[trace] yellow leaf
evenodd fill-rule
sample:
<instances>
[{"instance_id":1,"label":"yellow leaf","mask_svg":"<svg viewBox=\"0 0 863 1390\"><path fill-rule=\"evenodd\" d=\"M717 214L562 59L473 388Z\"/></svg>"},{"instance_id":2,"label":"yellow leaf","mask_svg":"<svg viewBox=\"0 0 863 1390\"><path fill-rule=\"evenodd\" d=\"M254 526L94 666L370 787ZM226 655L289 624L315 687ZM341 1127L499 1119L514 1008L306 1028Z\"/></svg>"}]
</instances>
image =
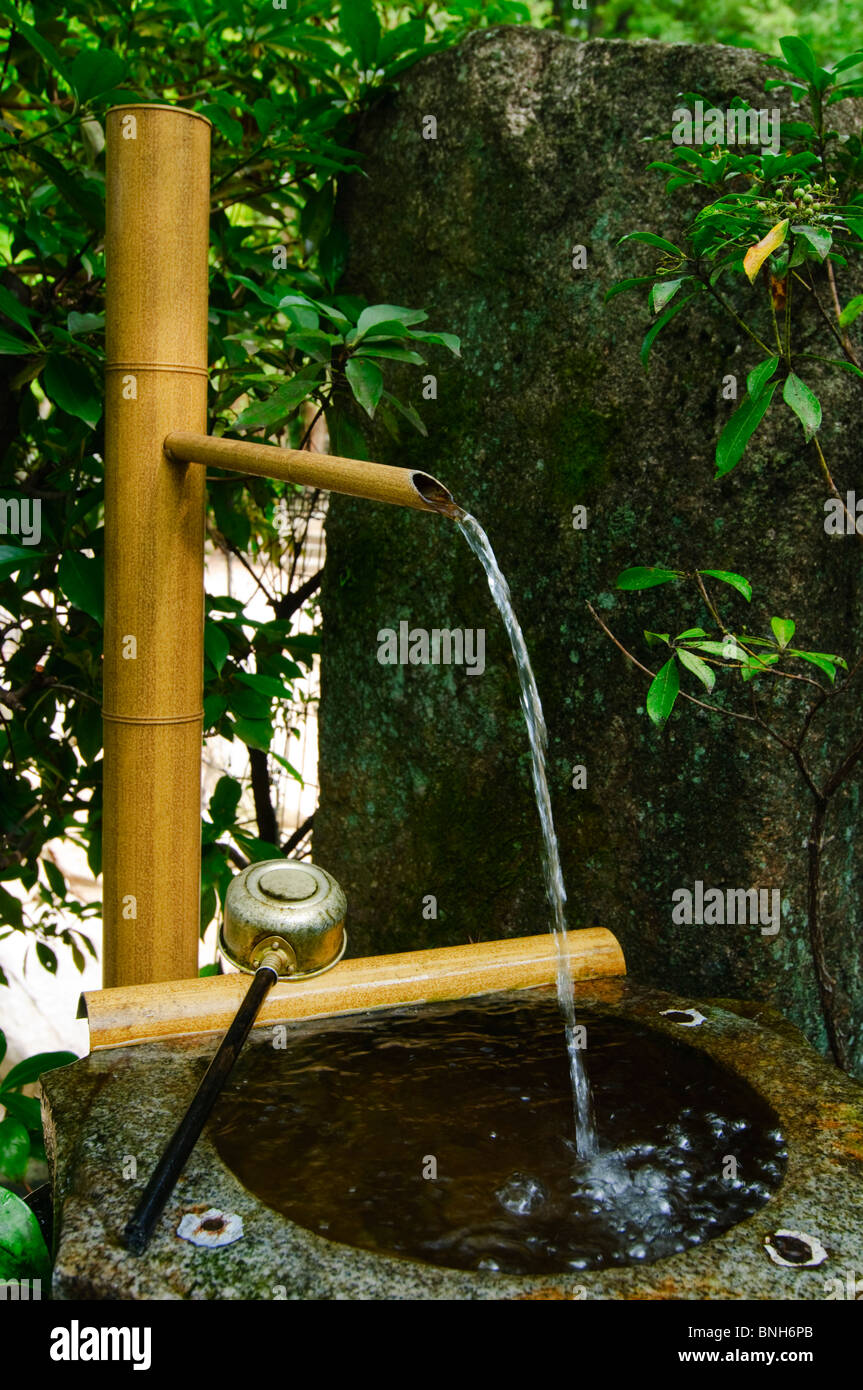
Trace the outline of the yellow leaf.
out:
<instances>
[{"instance_id":1,"label":"yellow leaf","mask_svg":"<svg viewBox=\"0 0 863 1390\"><path fill-rule=\"evenodd\" d=\"M744 269L751 283L753 283L762 265L769 255L779 248L784 242L786 238L790 219L785 219L773 227L765 236L747 251L743 263Z\"/></svg>"}]
</instances>

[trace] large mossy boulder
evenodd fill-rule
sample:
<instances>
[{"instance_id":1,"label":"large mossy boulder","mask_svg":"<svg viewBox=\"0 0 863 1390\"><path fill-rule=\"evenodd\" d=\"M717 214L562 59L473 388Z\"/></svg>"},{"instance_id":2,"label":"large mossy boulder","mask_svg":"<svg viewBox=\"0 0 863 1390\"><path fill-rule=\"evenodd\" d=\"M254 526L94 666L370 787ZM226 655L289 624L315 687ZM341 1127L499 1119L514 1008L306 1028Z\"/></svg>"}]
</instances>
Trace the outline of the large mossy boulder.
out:
<instances>
[{"instance_id":1,"label":"large mossy boulder","mask_svg":"<svg viewBox=\"0 0 863 1390\"><path fill-rule=\"evenodd\" d=\"M720 47L573 41L545 31L508 28L483 32L415 67L363 122L357 138L365 173L348 184L339 211L351 241L347 286L376 302L426 307L432 326L460 334L463 358L434 361L437 399L420 401L416 373L393 364L393 381L414 392L429 438L370 431L368 456L433 472L488 529L525 629L549 726L552 792L573 927L602 924L618 934L634 978L698 996L735 994L769 1000L825 1045L806 927L807 841L812 802L789 755L747 725L680 704L662 732L645 718L646 680L607 639L586 609L589 600L625 645L657 668L641 629L681 630L707 616L668 588L624 596L613 587L619 570L638 563L722 568L747 574L755 587L751 610L731 593L734 621L769 630L770 615L795 618L799 642L821 651L853 652L860 639L860 566L854 540L824 534L824 491L810 447L787 411L774 410L740 467L714 483L714 443L735 402L723 399L723 378L734 375L741 391L759 352L720 310L681 313L658 340L646 374L638 353L649 318L642 296L602 301L616 279L653 271L657 253L619 238L639 227L678 237L696 205L667 197L662 176L645 169L670 146L645 140L670 129L679 92L698 91L723 108L738 94L760 106L780 104L762 92L767 70L757 54ZM365 954L541 932L548 926L527 744L511 654L478 565L451 521L334 496L328 517L320 742L321 798L314 854L347 888L351 952ZM837 976L844 1032L863 1061L860 904L856 852L859 788L853 782L834 804L827 830L822 901L828 957ZM675 925L672 894L699 881L707 887L780 890L781 929L768 936L756 925ZM485 629L486 667L380 664L378 633L404 621L413 629ZM824 375L815 363L808 379L823 397L823 447L843 488L858 484L862 397L854 378ZM820 770L835 764L855 725L851 693L820 717L811 757ZM783 689L774 712L779 726L795 727L794 704ZM587 507L587 528L574 529L573 507ZM573 787L574 766L586 767L587 788ZM728 702L748 708L739 689Z\"/></svg>"}]
</instances>

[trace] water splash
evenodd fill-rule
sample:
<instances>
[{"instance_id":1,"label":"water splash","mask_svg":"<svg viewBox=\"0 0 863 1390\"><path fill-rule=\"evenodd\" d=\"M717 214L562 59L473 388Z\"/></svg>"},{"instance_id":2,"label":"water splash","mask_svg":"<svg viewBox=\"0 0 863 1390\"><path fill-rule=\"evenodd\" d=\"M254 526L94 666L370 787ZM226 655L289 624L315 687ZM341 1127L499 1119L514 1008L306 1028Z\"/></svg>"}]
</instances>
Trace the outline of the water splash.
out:
<instances>
[{"instance_id":1,"label":"water splash","mask_svg":"<svg viewBox=\"0 0 863 1390\"><path fill-rule=\"evenodd\" d=\"M510 591L485 531L472 515L464 512L456 518L459 528L483 566L492 596L504 622L515 660L520 686L520 698L530 740L532 777L543 836L543 868L546 890L552 914L551 927L557 949L557 993L564 1024L574 1103L577 1149L580 1158L589 1158L597 1152L598 1144L595 1127L591 1089L577 1043L573 979L568 955L565 910L566 895L553 819L546 769L547 731L542 708L523 633L513 608Z\"/></svg>"}]
</instances>

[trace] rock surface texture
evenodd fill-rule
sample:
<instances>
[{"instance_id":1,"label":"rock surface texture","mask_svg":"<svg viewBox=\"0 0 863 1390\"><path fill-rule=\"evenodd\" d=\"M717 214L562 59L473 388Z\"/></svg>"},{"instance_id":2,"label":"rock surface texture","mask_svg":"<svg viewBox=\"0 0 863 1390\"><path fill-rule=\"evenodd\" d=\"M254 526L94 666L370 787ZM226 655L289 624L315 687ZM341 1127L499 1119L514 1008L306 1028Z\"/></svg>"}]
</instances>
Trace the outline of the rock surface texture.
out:
<instances>
[{"instance_id":1,"label":"rock surface texture","mask_svg":"<svg viewBox=\"0 0 863 1390\"><path fill-rule=\"evenodd\" d=\"M436 400L421 400L417 371L392 363L391 381L412 389L429 437L370 430L368 456L431 471L483 522L508 579L533 659L550 732L549 769L572 926L603 924L618 934L634 979L698 997L737 994L769 1001L825 1046L806 925L806 843L813 804L788 754L741 723L681 703L661 733L644 716L647 681L603 635L586 609L588 600L638 659L658 669L641 630L678 631L707 617L669 587L624 596L613 588L618 571L635 563L737 570L753 581L752 609L729 590L731 621L768 633L770 616L794 617L801 646L851 655L860 639L859 555L854 540L824 534L824 488L811 447L787 411L775 409L736 471L714 483L714 443L734 404L722 398L723 377L735 374L740 393L759 351L719 310L684 310L660 337L645 373L638 352L650 319L642 294L602 301L615 280L654 272L659 253L619 238L639 227L676 239L697 206L665 195L663 177L645 166L671 152L667 138L679 92L696 90L722 108L740 94L757 106L778 106L783 94L763 95L766 69L757 54L720 47L574 41L543 31L509 28L480 33L410 70L356 132L366 175L348 183L339 211L352 247L345 284L373 301L427 308L429 325L461 335L462 360L435 356ZM548 922L527 745L511 654L478 565L450 521L336 497L328 515L321 726L321 804L315 831L315 858L342 881L349 900L349 952L366 954L536 932ZM827 827L822 904L827 953L838 982L841 1026L859 1066L863 1063L860 894L855 852L860 787L853 781L834 804ZM699 881L707 887L779 890L781 930L766 936L759 925L675 925L672 894ZM378 634L405 621L413 629L485 629L485 670L480 676L459 665L381 665ZM823 448L844 490L857 482L863 398L853 377L826 376L816 363L806 378L823 399ZM815 765L836 764L855 726L851 692L819 723ZM775 711L779 727L796 725L782 693ZM728 685L729 702L746 711L747 693ZM575 506L587 507L587 529L572 526ZM424 116L436 116L436 139L424 139ZM573 247L586 249L586 269L573 268ZM573 787L574 766L586 768L587 788Z\"/></svg>"}]
</instances>

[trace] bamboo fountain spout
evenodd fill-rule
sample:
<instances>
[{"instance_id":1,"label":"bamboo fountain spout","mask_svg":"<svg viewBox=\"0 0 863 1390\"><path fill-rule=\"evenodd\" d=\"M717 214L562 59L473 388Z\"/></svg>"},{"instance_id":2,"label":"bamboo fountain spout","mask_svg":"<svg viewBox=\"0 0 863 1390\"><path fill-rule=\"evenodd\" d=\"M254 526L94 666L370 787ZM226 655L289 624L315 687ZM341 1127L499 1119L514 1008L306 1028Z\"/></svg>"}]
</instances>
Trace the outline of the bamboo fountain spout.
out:
<instances>
[{"instance_id":1,"label":"bamboo fountain spout","mask_svg":"<svg viewBox=\"0 0 863 1390\"><path fill-rule=\"evenodd\" d=\"M206 435L210 152L210 122L186 109L150 104L113 107L107 118L106 267L105 551L103 872L105 986L125 986L195 978L199 929L204 584L205 466L281 479L452 516L461 514L447 490L429 475L415 471L219 438Z\"/></svg>"}]
</instances>

